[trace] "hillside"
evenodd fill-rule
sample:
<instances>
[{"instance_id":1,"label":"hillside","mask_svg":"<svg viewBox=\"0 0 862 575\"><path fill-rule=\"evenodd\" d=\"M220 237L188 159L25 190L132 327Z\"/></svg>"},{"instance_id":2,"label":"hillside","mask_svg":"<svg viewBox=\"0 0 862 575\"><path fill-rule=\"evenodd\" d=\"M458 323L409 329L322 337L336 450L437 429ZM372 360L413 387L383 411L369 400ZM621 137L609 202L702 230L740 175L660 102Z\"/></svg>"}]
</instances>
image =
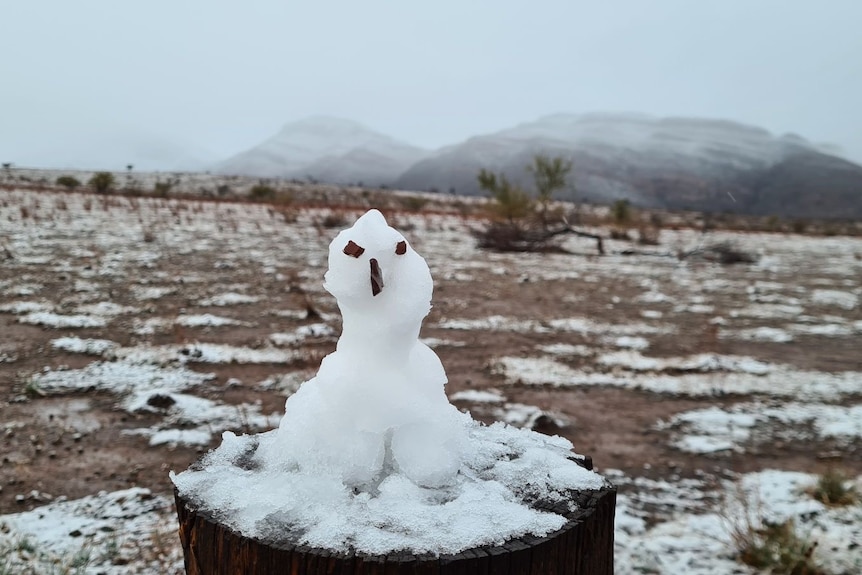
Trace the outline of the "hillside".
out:
<instances>
[{"instance_id":1,"label":"hillside","mask_svg":"<svg viewBox=\"0 0 862 575\"><path fill-rule=\"evenodd\" d=\"M472 138L460 144L444 148L412 166L394 184L403 189L434 189L470 195L481 193L474 177L481 167L503 172L516 182L529 183L525 167L537 152L562 156L572 160L574 189L567 197L602 203L625 198L640 206L799 217L862 218L862 167L831 155L796 135L777 137L760 128L722 120L675 118L656 118L640 115L591 114L550 116L492 134Z\"/></svg>"},{"instance_id":2,"label":"hillside","mask_svg":"<svg viewBox=\"0 0 862 575\"><path fill-rule=\"evenodd\" d=\"M399 175L427 154L424 150L396 140L350 120L320 116L316 116L286 125L274 136L257 146L230 158L214 166L213 172L228 174L305 179L309 178L340 184L361 182L374 186L392 183Z\"/></svg>"},{"instance_id":3,"label":"hillside","mask_svg":"<svg viewBox=\"0 0 862 575\"><path fill-rule=\"evenodd\" d=\"M430 152L394 139L349 120L317 116L289 124L270 139L213 167L215 173L317 180L328 183L394 187L398 189L449 192L465 195L481 194L475 178L481 167L504 173L514 181L529 185L530 175L524 170L536 153L562 156L573 161L572 188L561 197L602 204L625 198L642 207L794 217L862 219L862 168L797 135L776 136L761 128L723 120L687 118L662 118L633 114L557 114Z\"/></svg>"}]
</instances>

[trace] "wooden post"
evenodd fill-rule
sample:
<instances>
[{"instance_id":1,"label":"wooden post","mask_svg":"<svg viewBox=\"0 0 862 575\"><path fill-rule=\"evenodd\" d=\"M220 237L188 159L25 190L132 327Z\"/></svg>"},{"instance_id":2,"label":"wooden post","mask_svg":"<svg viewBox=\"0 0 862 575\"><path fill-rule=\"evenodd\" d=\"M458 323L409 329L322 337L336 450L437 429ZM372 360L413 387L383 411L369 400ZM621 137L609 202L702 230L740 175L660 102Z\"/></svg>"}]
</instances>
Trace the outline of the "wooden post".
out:
<instances>
[{"instance_id":1,"label":"wooden post","mask_svg":"<svg viewBox=\"0 0 862 575\"><path fill-rule=\"evenodd\" d=\"M230 530L205 512L192 509L180 495L175 492L180 538L184 553L187 575L401 575L613 575L614 523L616 488L609 487L602 490L574 492L569 497L575 508L572 512L567 503L548 504L536 503L536 507L563 515L568 521L561 529L544 537L524 536L508 541L501 546L472 548L454 555L434 556L417 556L407 551L381 556L370 556L357 553L341 553L289 544L275 546L262 543ZM592 461L588 457L583 463L586 468L592 469Z\"/></svg>"}]
</instances>

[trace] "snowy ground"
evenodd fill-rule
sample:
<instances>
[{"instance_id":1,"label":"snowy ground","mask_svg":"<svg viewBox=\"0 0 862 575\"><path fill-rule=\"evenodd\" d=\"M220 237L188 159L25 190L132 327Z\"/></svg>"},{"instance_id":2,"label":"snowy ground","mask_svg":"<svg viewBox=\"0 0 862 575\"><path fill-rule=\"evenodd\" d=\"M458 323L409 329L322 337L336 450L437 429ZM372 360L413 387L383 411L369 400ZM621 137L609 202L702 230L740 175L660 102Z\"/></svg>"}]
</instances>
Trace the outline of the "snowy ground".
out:
<instances>
[{"instance_id":1,"label":"snowy ground","mask_svg":"<svg viewBox=\"0 0 862 575\"><path fill-rule=\"evenodd\" d=\"M595 258L592 244L570 240L573 256L478 253L469 232L473 223L452 215L387 214L430 264L435 280L435 305L422 333L447 367L451 400L483 421L499 420L566 436L620 486L617 526L617 570L621 573L754 573L734 560L726 526L742 513L727 497L737 486L757 496L764 517L796 517L797 528L819 541L818 553L832 572L861 572L860 507L826 508L805 492L816 476L832 466L860 477L862 423L862 239L666 231L652 253L623 255L632 244L610 241L610 255ZM284 399L314 372L340 331L338 311L321 285L328 242L337 230L324 226L328 209L276 210L264 205L7 191L0 193L0 421L4 435L0 484L0 572L79 573L171 573L179 570L167 470L182 470L227 429L253 433L273 427L282 411ZM678 261L674 252L725 239L759 256L757 263L726 266L694 258Z\"/></svg>"}]
</instances>

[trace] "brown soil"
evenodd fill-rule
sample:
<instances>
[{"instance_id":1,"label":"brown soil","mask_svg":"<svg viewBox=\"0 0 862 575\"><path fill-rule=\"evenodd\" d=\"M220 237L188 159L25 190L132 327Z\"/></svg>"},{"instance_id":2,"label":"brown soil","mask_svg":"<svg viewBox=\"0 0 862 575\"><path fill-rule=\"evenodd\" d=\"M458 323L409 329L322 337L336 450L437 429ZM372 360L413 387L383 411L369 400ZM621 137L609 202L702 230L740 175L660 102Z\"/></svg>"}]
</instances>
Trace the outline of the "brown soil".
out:
<instances>
[{"instance_id":1,"label":"brown soil","mask_svg":"<svg viewBox=\"0 0 862 575\"><path fill-rule=\"evenodd\" d=\"M116 407L117 398L107 393L83 392L45 398L27 391L27 376L48 367L82 367L96 358L52 350L49 341L66 334L111 339L125 345L146 341L157 344L203 341L258 347L275 331L289 331L307 322L271 315L273 309L303 309L307 296L320 312L336 313L335 301L318 287L309 293L295 278L303 269L294 261L281 270L289 279L282 282L256 273L256 268L214 271L220 247L215 241L211 252L161 261L159 270L171 277L182 273L202 275L209 283L178 287L177 293L151 302L134 301L120 279L106 280L102 288L116 304L151 307L151 316L170 316L181 312L224 314L251 323L252 327L184 328L146 338L130 334L130 317L122 316L103 329L59 330L23 325L11 314L0 313L0 355L13 348L17 361L0 364L0 514L30 509L46 499L43 494L74 498L104 490L115 490L138 484L162 493L171 491L168 470L182 471L206 449L149 447L145 438L123 434L124 430L152 425L161 418L155 414L129 414ZM644 290L625 276L616 282L587 282L582 279L537 281L495 276L483 269L470 270L472 282L435 278L435 304L422 335L464 343L462 347L442 346L436 349L450 377L448 392L496 387L511 400L566 414L573 424L553 431L571 439L577 450L592 456L598 468L617 468L634 475L663 476L725 470L746 471L771 467L821 472L826 464L837 464L854 473L862 473L862 455L857 448L821 443L772 445L755 454L702 456L687 455L668 446L669 432L655 430L655 423L683 411L714 405L726 405L746 398L693 399L611 388L537 389L518 386L509 387L488 368L495 356L536 356L535 346L552 343L594 344L593 338L576 334L532 334L447 330L433 327L442 318L483 318L493 315L542 320L580 315L609 323L641 321L642 304L635 300ZM677 328L673 335L650 336L649 355L683 355L707 351L725 354L739 354L813 370L834 371L861 369L858 342L851 338L800 337L788 344L746 342L718 338L708 318L722 314L726 296L716 297L714 314L671 313L667 304L649 307L666 310L662 321ZM303 343L304 360L297 365L191 365L194 369L218 376L198 393L232 403L261 401L264 413L283 410L284 395L255 388L253 384L273 374L317 366L321 357L334 349L334 339ZM263 297L259 303L223 308L195 309L192 302L216 281L250 284ZM69 277L33 269L31 280L45 285L39 297L70 297ZM6 268L0 261L0 280L12 280L22 270ZM570 256L572 268L594 259L581 256ZM322 251L334 231L325 230L320 243ZM521 255L540 266L543 255ZM242 385L228 388L225 384L231 378L241 379ZM322 261L308 276L322 277Z\"/></svg>"}]
</instances>

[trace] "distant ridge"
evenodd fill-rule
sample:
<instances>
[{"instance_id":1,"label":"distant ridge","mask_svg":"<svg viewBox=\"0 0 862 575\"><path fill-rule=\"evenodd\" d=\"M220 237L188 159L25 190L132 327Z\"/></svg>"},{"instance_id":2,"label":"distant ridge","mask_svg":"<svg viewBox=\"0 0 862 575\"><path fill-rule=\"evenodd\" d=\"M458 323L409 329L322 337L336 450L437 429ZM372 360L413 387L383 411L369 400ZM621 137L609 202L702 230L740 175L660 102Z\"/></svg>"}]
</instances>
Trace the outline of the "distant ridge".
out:
<instances>
[{"instance_id":1,"label":"distant ridge","mask_svg":"<svg viewBox=\"0 0 862 575\"><path fill-rule=\"evenodd\" d=\"M362 182L366 185L377 186L390 183L414 163L426 156L428 152L370 129L355 121L325 116L313 116L284 126L279 132L259 145L217 164L213 170L219 173L247 175L264 177L309 178L341 184Z\"/></svg>"},{"instance_id":2,"label":"distant ridge","mask_svg":"<svg viewBox=\"0 0 862 575\"><path fill-rule=\"evenodd\" d=\"M862 219L862 167L832 154L830 149L814 144L795 134L777 136L761 128L732 121L694 118L660 118L642 114L595 113L587 114L555 114L494 133L472 137L460 143L429 152L394 139L349 120L318 116L288 124L270 139L215 166L216 172L268 177L309 178L332 183L360 183L373 186L385 185L408 190L432 190L470 195L480 194L475 176L481 168L502 172L516 182L529 183L525 167L537 152L562 156L573 161L573 185L566 198L605 204L622 198L644 207L818 218Z\"/></svg>"}]
</instances>

